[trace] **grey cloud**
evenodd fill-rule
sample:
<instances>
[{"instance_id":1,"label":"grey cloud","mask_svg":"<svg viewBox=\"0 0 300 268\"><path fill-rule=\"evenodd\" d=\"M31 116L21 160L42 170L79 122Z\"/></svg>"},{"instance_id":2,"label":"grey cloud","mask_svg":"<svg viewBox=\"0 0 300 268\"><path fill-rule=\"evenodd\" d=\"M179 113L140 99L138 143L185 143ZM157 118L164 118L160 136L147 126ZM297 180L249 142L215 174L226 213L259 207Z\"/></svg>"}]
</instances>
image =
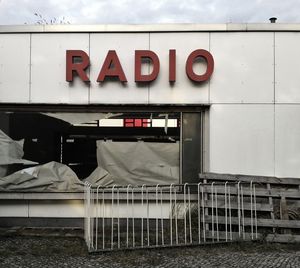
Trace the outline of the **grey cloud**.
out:
<instances>
[{"instance_id":1,"label":"grey cloud","mask_svg":"<svg viewBox=\"0 0 300 268\"><path fill-rule=\"evenodd\" d=\"M53 18L59 19L64 17L73 24L85 24L132 23L136 24L151 23L223 23L230 22L234 23L257 22L268 22L268 18L274 16L279 17L278 22L297 22L300 9L300 1L296 0L283 1L281 0L233 0L229 1L223 0L119 0L53 0L46 1L40 0L25 0L21 1L13 0L0 0L0 24L22 24L27 23L32 24L36 22L35 12L40 13L49 21Z\"/></svg>"}]
</instances>

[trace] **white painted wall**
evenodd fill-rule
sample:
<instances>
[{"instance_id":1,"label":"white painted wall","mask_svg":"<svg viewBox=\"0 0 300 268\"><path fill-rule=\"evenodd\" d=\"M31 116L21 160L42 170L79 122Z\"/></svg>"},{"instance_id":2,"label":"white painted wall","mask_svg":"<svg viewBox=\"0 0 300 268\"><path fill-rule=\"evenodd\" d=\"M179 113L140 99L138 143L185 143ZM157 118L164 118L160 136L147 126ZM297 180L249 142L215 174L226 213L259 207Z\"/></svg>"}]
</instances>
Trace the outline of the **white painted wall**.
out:
<instances>
[{"instance_id":1,"label":"white painted wall","mask_svg":"<svg viewBox=\"0 0 300 268\"><path fill-rule=\"evenodd\" d=\"M29 217L27 218L36 217L73 218L84 218L84 205L82 200L47 200L49 201L41 200L6 200L1 202L0 203L0 217Z\"/></svg>"},{"instance_id":2,"label":"white painted wall","mask_svg":"<svg viewBox=\"0 0 300 268\"><path fill-rule=\"evenodd\" d=\"M150 33L150 49L156 52L160 59L161 67L159 78L150 85L149 94L149 103L154 104L179 103L177 104L209 103L209 83L196 84L191 82L186 76L185 67L186 60L189 54L193 51L200 48L209 51L209 33L184 33L186 34L178 33L169 34L163 33ZM176 82L171 87L168 80L169 62L169 49L176 49L176 59L177 63L176 67L177 71L176 76ZM205 71L204 66L195 66L195 73L204 73Z\"/></svg>"},{"instance_id":3,"label":"white painted wall","mask_svg":"<svg viewBox=\"0 0 300 268\"><path fill-rule=\"evenodd\" d=\"M252 175L274 175L274 110L273 105L251 104L216 104L211 106L210 113L210 167L211 171L221 173L251 174Z\"/></svg>"},{"instance_id":4,"label":"white painted wall","mask_svg":"<svg viewBox=\"0 0 300 268\"><path fill-rule=\"evenodd\" d=\"M209 103L209 82L198 85L193 84L187 77L185 73L185 63L188 55L193 51L200 48L209 50L209 33L184 33L185 43L182 39L184 34L180 33L167 34L163 33L69 33L18 34L0 34L0 63L3 71L0 76L0 103L46 103L55 104L59 103L70 104L179 104ZM160 72L156 81L151 84L137 85L134 81L134 50L150 50L154 51L160 58ZM84 83L77 76L73 83L66 82L65 78L66 54L66 49L83 50L90 56L91 65L89 69L90 83ZM108 50L116 50L128 81L125 85L118 82L110 81L100 84L96 82L100 70ZM168 62L169 49L177 49L177 82L171 87L168 81ZM195 71L202 74L205 70L205 65L195 64ZM147 64L142 71L148 72ZM17 80L16 75L21 75Z\"/></svg>"},{"instance_id":5,"label":"white painted wall","mask_svg":"<svg viewBox=\"0 0 300 268\"><path fill-rule=\"evenodd\" d=\"M148 104L148 86L141 87L137 87L134 81L134 50L149 49L149 34L145 33L134 34L132 33L128 34L108 33L106 34L96 33L90 35L90 59L91 63L90 72L90 95L89 102L92 103L133 104L133 103L144 104ZM118 55L128 82L124 86L119 82L105 82L100 84L96 82L98 76L106 55L109 50L115 50Z\"/></svg>"},{"instance_id":6,"label":"white painted wall","mask_svg":"<svg viewBox=\"0 0 300 268\"><path fill-rule=\"evenodd\" d=\"M30 98L30 72L31 68L30 63L30 34L1 34L0 37L0 102L16 102L27 103Z\"/></svg>"},{"instance_id":7,"label":"white painted wall","mask_svg":"<svg viewBox=\"0 0 300 268\"><path fill-rule=\"evenodd\" d=\"M49 217L54 218L84 218L85 212L84 204L83 200L47 200L49 201L41 200L7 200L0 202L0 217L20 217L31 218L38 217L45 218ZM147 213L146 204L144 207L140 204L135 204L133 209L131 205L127 207L126 203L120 203L119 207L115 203L113 210L110 201L104 207L99 205L96 212L96 207L90 211L91 215L100 217L103 215L106 217L117 217L121 218L132 217L142 217L147 218ZM163 217L164 218L169 218L170 212L170 207L169 203L164 203L162 207L157 205L153 202L149 204L149 214L148 216L150 219ZM178 203L177 208L178 218L182 218L184 214L184 207L182 203Z\"/></svg>"},{"instance_id":8,"label":"white painted wall","mask_svg":"<svg viewBox=\"0 0 300 268\"><path fill-rule=\"evenodd\" d=\"M209 171L214 172L299 177L300 165L300 52L300 32L185 32L174 32L166 33L144 32L143 33L32 33L0 34L0 103L11 103L128 104L210 104L209 123ZM215 70L209 82L198 85L191 83L185 74L185 61L188 54L198 48L208 49L215 59ZM135 49L149 49L159 54L161 69L158 79L153 83L142 87L134 84L134 53ZM90 55L91 61L90 73L91 83L87 85L76 78L72 85L65 81L65 53L66 49L83 49ZM96 81L100 68L108 49L116 49L128 80L127 86L123 86L117 82L109 82L99 85ZM171 87L168 81L168 49L177 49L177 82ZM200 73L204 66L195 66Z\"/></svg>"},{"instance_id":9,"label":"white painted wall","mask_svg":"<svg viewBox=\"0 0 300 268\"><path fill-rule=\"evenodd\" d=\"M72 47L72 49L80 49L89 52L89 34L47 34L39 35L31 34L31 72L30 97L29 101L32 103L68 103L87 104L89 101L89 88L81 80L77 79L72 83L65 82L65 72L66 68L65 61L66 55L65 57L66 50Z\"/></svg>"},{"instance_id":10,"label":"white painted wall","mask_svg":"<svg viewBox=\"0 0 300 268\"><path fill-rule=\"evenodd\" d=\"M275 69L274 67L275 75L275 99L276 103L294 103L300 104L300 81L299 77L300 63L300 55L299 51L300 41L300 33L286 33L275 33Z\"/></svg>"},{"instance_id":11,"label":"white painted wall","mask_svg":"<svg viewBox=\"0 0 300 268\"><path fill-rule=\"evenodd\" d=\"M281 104L275 106L275 172L276 176L283 177L300 177L300 114L300 105L296 104Z\"/></svg>"},{"instance_id":12,"label":"white painted wall","mask_svg":"<svg viewBox=\"0 0 300 268\"><path fill-rule=\"evenodd\" d=\"M214 56L215 62L215 67L214 74L211 80L210 87L210 103L274 103L274 66L273 33L266 32L266 33L241 32L239 33L212 33L211 38L210 53Z\"/></svg>"}]
</instances>

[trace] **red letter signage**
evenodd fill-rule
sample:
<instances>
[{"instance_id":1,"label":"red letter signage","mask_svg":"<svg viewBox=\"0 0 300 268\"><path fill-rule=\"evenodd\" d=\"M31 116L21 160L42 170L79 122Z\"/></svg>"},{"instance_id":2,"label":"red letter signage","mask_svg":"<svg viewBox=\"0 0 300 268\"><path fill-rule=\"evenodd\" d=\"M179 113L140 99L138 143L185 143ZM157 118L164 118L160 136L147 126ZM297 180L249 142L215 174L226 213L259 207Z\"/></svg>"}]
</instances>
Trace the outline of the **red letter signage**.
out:
<instances>
[{"instance_id":1,"label":"red letter signage","mask_svg":"<svg viewBox=\"0 0 300 268\"><path fill-rule=\"evenodd\" d=\"M173 50L169 50L169 82L176 82L176 50L172 49Z\"/></svg>"},{"instance_id":2,"label":"red letter signage","mask_svg":"<svg viewBox=\"0 0 300 268\"><path fill-rule=\"evenodd\" d=\"M157 55L152 51L146 50L136 50L135 53L135 82L150 82L156 79L158 75L160 67L159 59ZM152 73L146 75L142 75L141 71L142 61L143 58L146 58L151 60L153 64L153 68Z\"/></svg>"},{"instance_id":3,"label":"red letter signage","mask_svg":"<svg viewBox=\"0 0 300 268\"><path fill-rule=\"evenodd\" d=\"M194 82L199 83L206 81L211 77L214 69L214 59L209 51L202 49L197 49L189 55L186 61L186 74L189 79ZM160 63L159 58L155 52L148 50L135 50L135 64L134 77L136 83L143 82L151 82L158 78L160 70ZM72 82L76 74L82 81L86 82L90 81L86 71L90 64L90 59L87 53L81 50L66 50L66 81ZM115 50L109 50L106 56L96 81L101 83L110 78L116 78L112 81L128 82L118 56ZM169 49L169 70L168 79L171 85L176 82L176 49ZM206 62L206 69L203 74L199 74L194 71L194 65L200 58ZM147 63L149 72L143 75L142 71L143 63Z\"/></svg>"},{"instance_id":4,"label":"red letter signage","mask_svg":"<svg viewBox=\"0 0 300 268\"><path fill-rule=\"evenodd\" d=\"M118 77L119 81L123 82L127 82L127 80L122 68L121 64L115 50L109 50L109 51L102 66L101 70L97 79L97 82L102 82L104 81L106 77Z\"/></svg>"},{"instance_id":5,"label":"red letter signage","mask_svg":"<svg viewBox=\"0 0 300 268\"><path fill-rule=\"evenodd\" d=\"M212 55L207 51L202 49L198 49L198 50L193 51L189 56L186 62L186 73L190 80L191 80L195 82L201 82L205 81L209 79L213 72L214 66L214 61ZM201 75L196 74L193 69L193 64L196 58L197 58L200 57L204 58L207 64L207 68L205 73Z\"/></svg>"},{"instance_id":6,"label":"red letter signage","mask_svg":"<svg viewBox=\"0 0 300 268\"><path fill-rule=\"evenodd\" d=\"M80 50L67 50L66 53L66 81L71 82L73 81L74 76L74 72L76 72L81 79L85 82L89 82L90 81L85 71L89 66L90 62L89 57L84 51ZM75 58L79 58L81 60L77 63L75 63L74 60Z\"/></svg>"}]
</instances>

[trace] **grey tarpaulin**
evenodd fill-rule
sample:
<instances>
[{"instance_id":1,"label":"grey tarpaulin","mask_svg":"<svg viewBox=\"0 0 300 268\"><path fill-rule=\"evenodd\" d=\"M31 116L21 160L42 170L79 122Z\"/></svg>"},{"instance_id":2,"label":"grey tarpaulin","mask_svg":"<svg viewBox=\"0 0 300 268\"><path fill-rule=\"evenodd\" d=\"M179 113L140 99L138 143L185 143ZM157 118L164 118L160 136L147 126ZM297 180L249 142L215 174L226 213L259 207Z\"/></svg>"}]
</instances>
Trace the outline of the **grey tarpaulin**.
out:
<instances>
[{"instance_id":1,"label":"grey tarpaulin","mask_svg":"<svg viewBox=\"0 0 300 268\"><path fill-rule=\"evenodd\" d=\"M102 141L97 141L97 160L99 168L95 173L99 172L99 176L106 177L101 183L105 182L107 184L109 179L114 181L109 184L127 185L128 184L136 185L149 184L164 184L179 183L179 143L167 143L137 142L124 142Z\"/></svg>"},{"instance_id":2,"label":"grey tarpaulin","mask_svg":"<svg viewBox=\"0 0 300 268\"><path fill-rule=\"evenodd\" d=\"M83 190L83 183L78 179L77 175L73 172L71 168L63 164L59 163L53 161L46 164L20 170L6 177L0 179L0 191L40 192L74 192Z\"/></svg>"},{"instance_id":3,"label":"grey tarpaulin","mask_svg":"<svg viewBox=\"0 0 300 268\"><path fill-rule=\"evenodd\" d=\"M24 155L23 146L24 140L17 141L13 140L2 131L0 129L0 177L5 176L6 174L7 169L8 165L15 164L36 164L38 163L34 162L28 160L22 159L23 155Z\"/></svg>"},{"instance_id":4,"label":"grey tarpaulin","mask_svg":"<svg viewBox=\"0 0 300 268\"><path fill-rule=\"evenodd\" d=\"M115 181L115 178L107 172L107 171L100 167L97 167L90 175L90 176L82 181L87 182L88 182L92 184L93 185L99 185L106 186L113 185Z\"/></svg>"},{"instance_id":5,"label":"grey tarpaulin","mask_svg":"<svg viewBox=\"0 0 300 268\"><path fill-rule=\"evenodd\" d=\"M24 156L23 147L24 140L16 141L13 140L2 131L0 129L0 165L17 164L36 164L36 162L34 162L27 160L21 158Z\"/></svg>"}]
</instances>

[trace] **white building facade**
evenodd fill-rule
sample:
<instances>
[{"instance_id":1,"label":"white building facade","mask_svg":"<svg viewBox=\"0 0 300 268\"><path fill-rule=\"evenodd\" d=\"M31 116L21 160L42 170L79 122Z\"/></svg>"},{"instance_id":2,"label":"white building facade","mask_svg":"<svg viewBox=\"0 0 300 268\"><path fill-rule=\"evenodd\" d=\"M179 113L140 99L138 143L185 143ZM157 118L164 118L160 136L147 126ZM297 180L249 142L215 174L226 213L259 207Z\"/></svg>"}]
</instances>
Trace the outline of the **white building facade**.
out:
<instances>
[{"instance_id":1,"label":"white building facade","mask_svg":"<svg viewBox=\"0 0 300 268\"><path fill-rule=\"evenodd\" d=\"M4 26L0 27L0 101L2 106L20 104L28 105L39 104L93 105L140 104L146 107L150 105L208 105L207 143L205 171L211 172L289 177L299 177L300 169L300 124L298 118L300 114L300 82L298 72L300 61L299 45L300 41L300 25L270 24L221 24L219 25L175 25L119 26L115 25L91 26L20 26L16 27ZM196 84L189 80L185 71L185 63L189 54L196 49L204 49L210 52L214 60L213 74L207 82ZM134 54L135 50L151 50L158 55L160 62L160 71L158 77L151 83L140 86L134 81ZM88 73L91 81L88 85L76 77L72 84L65 80L66 50L84 50L89 56L91 64ZM126 86L114 81L100 85L96 80L108 50L115 50L128 80ZM169 49L176 49L176 81L171 85L168 78Z\"/></svg>"},{"instance_id":2,"label":"white building facade","mask_svg":"<svg viewBox=\"0 0 300 268\"><path fill-rule=\"evenodd\" d=\"M202 112L201 171L208 172L283 177L300 177L300 24L272 24L154 25L110 25L88 26L58 25L18 26L0 26L0 107L2 112L14 110L30 111L54 107L57 111L71 107L75 113L77 108L86 111L99 109L125 111L137 109L150 112L157 109L183 111L197 109ZM205 50L213 57L213 71L205 81L196 82L189 78L186 71L187 60L192 51ZM138 50L155 52L159 61L159 72L152 81L141 83L135 82L135 54ZM75 71L72 83L66 80L66 54L68 50L79 50L85 52L89 59L89 65L84 71L91 82L84 82ZM109 51L115 51L128 82L121 82L117 79L109 79L103 82L97 82L97 78ZM197 57L192 63L192 68L195 75L200 77L207 72L209 63L205 57ZM142 72L145 76L153 71L153 62L141 62ZM170 81L170 70L172 63L175 67L175 81ZM170 50L175 50L176 54L170 64Z\"/></svg>"}]
</instances>

